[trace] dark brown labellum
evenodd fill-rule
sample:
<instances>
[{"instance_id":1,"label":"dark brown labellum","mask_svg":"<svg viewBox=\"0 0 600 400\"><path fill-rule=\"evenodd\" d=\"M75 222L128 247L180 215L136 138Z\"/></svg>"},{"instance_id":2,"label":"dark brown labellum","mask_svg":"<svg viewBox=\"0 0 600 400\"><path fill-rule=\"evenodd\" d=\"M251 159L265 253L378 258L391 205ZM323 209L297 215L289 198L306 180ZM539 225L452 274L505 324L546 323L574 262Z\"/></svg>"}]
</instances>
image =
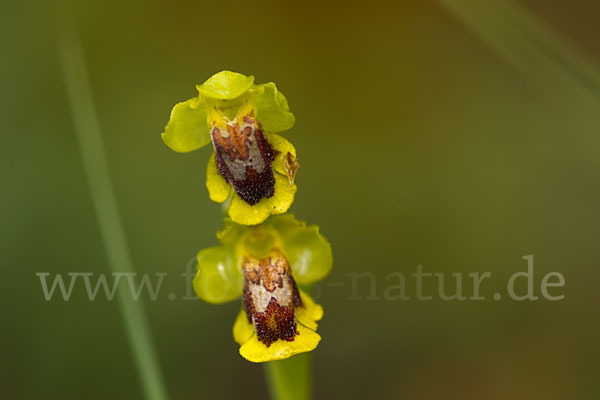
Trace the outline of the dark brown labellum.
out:
<instances>
[{"instance_id":1,"label":"dark brown labellum","mask_svg":"<svg viewBox=\"0 0 600 400\"><path fill-rule=\"evenodd\" d=\"M263 198L268 198L273 195L275 182L272 166L274 158L274 150L266 139L261 126L251 113L243 117L242 121L213 127L211 133L217 167L219 172L232 186L237 194L250 205L256 204Z\"/></svg>"},{"instance_id":2,"label":"dark brown labellum","mask_svg":"<svg viewBox=\"0 0 600 400\"><path fill-rule=\"evenodd\" d=\"M273 251L267 258L260 260L249 255L245 258L242 266L245 281L244 288L243 306L249 322L254 324L258 340L264 343L267 347L277 340L293 341L298 332L296 324L295 309L301 305L300 297L287 260L279 251Z\"/></svg>"}]
</instances>

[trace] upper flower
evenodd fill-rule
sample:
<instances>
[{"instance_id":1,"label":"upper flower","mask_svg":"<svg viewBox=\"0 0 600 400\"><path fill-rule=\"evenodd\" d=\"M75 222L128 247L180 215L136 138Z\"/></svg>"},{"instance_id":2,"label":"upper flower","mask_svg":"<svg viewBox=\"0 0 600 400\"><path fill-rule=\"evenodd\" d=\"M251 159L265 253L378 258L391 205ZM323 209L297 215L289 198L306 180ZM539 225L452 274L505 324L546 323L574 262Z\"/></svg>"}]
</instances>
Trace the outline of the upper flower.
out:
<instances>
[{"instance_id":1,"label":"upper flower","mask_svg":"<svg viewBox=\"0 0 600 400\"><path fill-rule=\"evenodd\" d=\"M274 83L254 85L254 77L228 71L223 71L214 75L201 85L197 85L198 96L178 104L173 108L170 119L162 135L163 141L172 149L179 152L188 152L204 146L212 141L214 153L209 159L206 184L212 201L223 202L233 195L229 209L229 215L234 222L246 225L260 224L271 214L284 214L293 202L296 190L294 182L295 174L299 166L294 146L284 138L274 133L290 129L295 121L284 95L278 91Z\"/></svg>"},{"instance_id":2,"label":"upper flower","mask_svg":"<svg viewBox=\"0 0 600 400\"><path fill-rule=\"evenodd\" d=\"M330 245L315 226L308 227L290 214L271 218L261 226L247 227L230 222L217 236L222 245L202 250L198 254L198 271L193 285L199 297L211 303L223 303L234 299L243 294L242 310L237 317L233 330L234 338L240 345L240 354L251 362L262 362L287 358L295 354L313 350L319 344L320 336L316 333L317 321L322 318L323 310L309 295L296 286L314 283L327 275L331 269L333 260Z\"/></svg>"}]
</instances>

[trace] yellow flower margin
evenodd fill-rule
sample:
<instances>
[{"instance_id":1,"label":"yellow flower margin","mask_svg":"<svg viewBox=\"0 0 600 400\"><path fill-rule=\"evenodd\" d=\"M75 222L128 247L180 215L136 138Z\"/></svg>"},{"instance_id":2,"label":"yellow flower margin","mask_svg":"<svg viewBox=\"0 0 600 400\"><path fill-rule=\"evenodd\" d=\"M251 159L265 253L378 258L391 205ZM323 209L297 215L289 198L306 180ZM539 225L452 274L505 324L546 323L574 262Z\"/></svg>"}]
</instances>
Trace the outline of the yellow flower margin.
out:
<instances>
[{"instance_id":1,"label":"yellow flower margin","mask_svg":"<svg viewBox=\"0 0 600 400\"><path fill-rule=\"evenodd\" d=\"M213 304L221 304L237 299L243 294L244 279L241 266L241 260L247 253L259 258L265 258L273 248L279 249L289 262L295 282L301 287L310 285L321 280L330 272L333 262L331 247L316 225L307 226L304 222L297 220L291 213L272 217L259 226L243 226L226 220L225 228L216 234L221 245L207 248L200 251L197 256L198 268L193 284L199 298ZM244 310L240 311L234 324L233 331L234 340L240 345L240 354L249 361L258 363L267 361L284 359L299 353L315 350L320 341L320 336L316 333L317 323L323 316L323 308L319 305L303 290L299 289L302 306L296 307L295 312L298 333L292 341L279 340L267 346L257 339L254 325L250 323Z\"/></svg>"},{"instance_id":2,"label":"yellow flower margin","mask_svg":"<svg viewBox=\"0 0 600 400\"><path fill-rule=\"evenodd\" d=\"M285 171L284 160L289 152L296 159L296 152L294 146L282 137L274 133L288 130L294 125L295 119L289 108L286 98L272 82L258 85L254 84L254 77L230 71L220 71L202 84L197 86L198 96L175 105L171 113L170 119L161 136L163 140L172 150L183 153L195 150L211 143L210 130L210 121L214 120L216 115L232 119L252 111L262 126L267 139L275 151L276 158L273 164L275 182L274 193L271 198L264 198L255 205L251 205L245 202L236 194L231 194L233 190L227 181L218 174L213 153L210 159L207 171L207 186L210 198L216 202L222 203L232 196L232 200L229 209L229 216L236 223L247 225L260 224L271 215L282 214L287 212L294 200L296 189L293 180L295 172Z\"/></svg>"},{"instance_id":3,"label":"yellow flower margin","mask_svg":"<svg viewBox=\"0 0 600 400\"><path fill-rule=\"evenodd\" d=\"M214 153L210 156L207 167L206 180L206 186L208 190L210 199L218 203L222 203L232 195L231 203L228 210L229 216L234 222L245 225L253 225L260 224L271 215L283 214L287 212L294 200L297 187L289 176L285 166L285 158L289 152L292 156L296 158L296 151L294 147L289 141L277 134L265 132L266 137L276 153L272 166L275 180L274 194L269 198L262 198L256 205L249 205L234 191L232 187L219 173L216 166Z\"/></svg>"},{"instance_id":4,"label":"yellow flower margin","mask_svg":"<svg viewBox=\"0 0 600 400\"><path fill-rule=\"evenodd\" d=\"M296 309L296 321L298 334L295 336L293 341L278 340L267 347L266 345L258 340L253 323L249 323L244 309L240 311L234 324L233 331L234 340L240 345L239 354L247 360L252 362L259 363L285 359L297 354L314 350L318 345L321 339L320 335L316 333L317 323L323 316L323 311L322 307L314 302L310 296L303 291L299 290L302 306Z\"/></svg>"}]
</instances>

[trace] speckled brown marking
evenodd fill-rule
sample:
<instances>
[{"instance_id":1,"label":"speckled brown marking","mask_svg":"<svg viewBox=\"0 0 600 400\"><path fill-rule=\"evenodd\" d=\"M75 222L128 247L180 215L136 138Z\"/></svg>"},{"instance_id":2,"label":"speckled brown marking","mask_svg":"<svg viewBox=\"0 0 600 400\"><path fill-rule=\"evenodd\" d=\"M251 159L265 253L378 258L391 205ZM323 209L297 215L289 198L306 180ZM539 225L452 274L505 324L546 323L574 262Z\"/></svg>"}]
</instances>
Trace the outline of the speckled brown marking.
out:
<instances>
[{"instance_id":1,"label":"speckled brown marking","mask_svg":"<svg viewBox=\"0 0 600 400\"><path fill-rule=\"evenodd\" d=\"M232 186L237 194L250 205L256 204L263 198L270 198L274 193L274 187L275 181L271 164L274 159L274 150L266 138L259 122L258 122L251 113L242 118L241 122L230 123L212 127L211 136L215 153L216 164L219 172Z\"/></svg>"},{"instance_id":2,"label":"speckled brown marking","mask_svg":"<svg viewBox=\"0 0 600 400\"><path fill-rule=\"evenodd\" d=\"M258 259L249 255L244 259L242 270L245 278L243 304L249 322L254 324L258 340L264 343L267 347L277 340L283 340L292 341L297 333L295 315L295 309L302 305L297 287L291 274L291 270L288 262L281 252L274 250L264 259Z\"/></svg>"}]
</instances>

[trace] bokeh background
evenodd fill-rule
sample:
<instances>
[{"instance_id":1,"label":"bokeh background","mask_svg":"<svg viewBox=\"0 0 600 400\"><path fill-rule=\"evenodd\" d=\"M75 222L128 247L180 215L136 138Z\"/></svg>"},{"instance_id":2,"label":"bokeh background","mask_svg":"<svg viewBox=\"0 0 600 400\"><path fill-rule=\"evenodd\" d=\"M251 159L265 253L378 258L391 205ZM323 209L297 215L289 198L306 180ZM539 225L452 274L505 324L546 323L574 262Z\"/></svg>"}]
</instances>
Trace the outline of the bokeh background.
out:
<instances>
[{"instance_id":1,"label":"bokeh background","mask_svg":"<svg viewBox=\"0 0 600 400\"><path fill-rule=\"evenodd\" d=\"M170 398L265 399L267 394L261 367L242 360L230 332L239 303L217 306L181 299L186 289L181 273L198 250L216 244L215 232L221 227L219 206L209 201L204 184L208 148L184 155L170 151L159 138L174 103L195 96L195 86L222 68L255 75L257 83L274 81L288 98L298 123L285 135L296 144L302 166L296 179L299 189L292 211L308 223L317 224L332 243L335 260L333 273L315 289L326 313L319 330L324 340L313 354L316 398L497 399L596 399L600 394L598 292L600 173L600 74L600 7L596 1L498 1L322 2L109 1L76 2L6 1L0 5L0 42L2 46L0 112L2 124L0 222L0 245L2 249L0 394L6 399L141 399L143 395L116 301L89 301L82 285L77 285L69 302L57 296L47 303L35 273L110 272L77 144L59 59L58 37L68 21L74 21L83 47L118 203L135 268L140 273L168 272L157 301L143 299ZM380 297L393 271L409 276L420 263L428 272L492 272L492 278L481 287L486 301L416 301L414 283L407 281L408 301L367 300L369 281L360 281L360 300L352 300L351 273L373 272ZM491 294L505 291L509 276L526 268L521 256L534 254L536 295L543 275L554 270L566 276L563 301L493 301Z\"/></svg>"}]
</instances>

